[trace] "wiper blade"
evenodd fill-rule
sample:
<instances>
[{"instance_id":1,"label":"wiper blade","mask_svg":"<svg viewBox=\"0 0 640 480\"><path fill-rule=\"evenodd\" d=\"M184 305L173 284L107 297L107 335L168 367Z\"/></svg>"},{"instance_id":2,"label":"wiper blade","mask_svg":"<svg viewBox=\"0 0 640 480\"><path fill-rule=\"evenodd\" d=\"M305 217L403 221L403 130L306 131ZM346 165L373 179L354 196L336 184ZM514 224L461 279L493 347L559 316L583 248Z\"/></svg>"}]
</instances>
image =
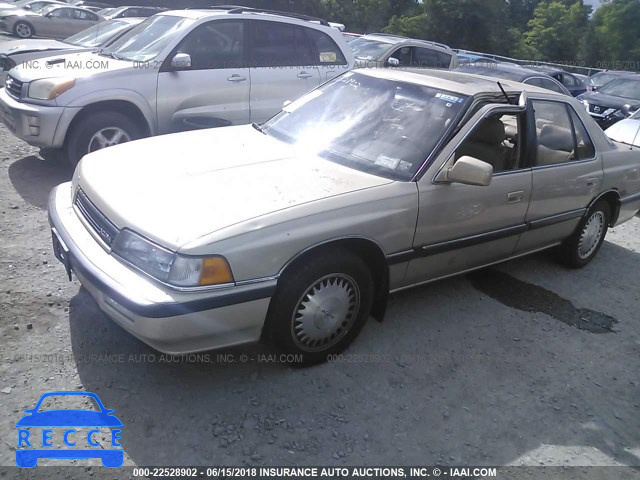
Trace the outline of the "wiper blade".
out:
<instances>
[{"instance_id":1,"label":"wiper blade","mask_svg":"<svg viewBox=\"0 0 640 480\"><path fill-rule=\"evenodd\" d=\"M251 123L252 127L261 133L266 135L266 131L263 128L263 127L256 123Z\"/></svg>"}]
</instances>

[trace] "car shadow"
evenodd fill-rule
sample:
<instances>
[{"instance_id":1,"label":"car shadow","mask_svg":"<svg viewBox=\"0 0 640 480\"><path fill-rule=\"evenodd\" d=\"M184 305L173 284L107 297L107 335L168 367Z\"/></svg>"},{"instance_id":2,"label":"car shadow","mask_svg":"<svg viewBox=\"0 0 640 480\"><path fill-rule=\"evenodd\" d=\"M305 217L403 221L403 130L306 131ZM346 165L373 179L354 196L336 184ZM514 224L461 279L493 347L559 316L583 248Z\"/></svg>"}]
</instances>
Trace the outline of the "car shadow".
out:
<instances>
[{"instance_id":1,"label":"car shadow","mask_svg":"<svg viewBox=\"0 0 640 480\"><path fill-rule=\"evenodd\" d=\"M600 311L616 318L615 331L601 335L569 325L541 311L526 312L503 304L474 287L469 277L461 276L393 295L384 322L370 321L356 342L333 362L309 368L290 368L269 347L253 345L171 362L131 336L102 314L89 294L83 289L71 300L69 313L72 347L83 389L97 393L107 408L113 408L123 424L122 443L128 457L138 465L266 464L271 465L321 464L336 465L459 464L502 465L520 461L538 464L547 459L529 457L543 446L568 447L574 458L563 460L580 466L582 449L599 451L608 462L640 466L638 455L640 423L638 412L639 326L637 320L640 298L636 292L640 254L606 242L599 256L584 270L569 270L555 264L547 252L496 267L514 279L540 285L582 307Z\"/></svg>"},{"instance_id":2,"label":"car shadow","mask_svg":"<svg viewBox=\"0 0 640 480\"><path fill-rule=\"evenodd\" d=\"M34 155L29 155L11 164L8 169L10 180L17 192L25 201L38 208L42 209L46 209L49 194L54 187L71 179L73 174L73 169L62 161L45 160L38 156Z\"/></svg>"}]
</instances>

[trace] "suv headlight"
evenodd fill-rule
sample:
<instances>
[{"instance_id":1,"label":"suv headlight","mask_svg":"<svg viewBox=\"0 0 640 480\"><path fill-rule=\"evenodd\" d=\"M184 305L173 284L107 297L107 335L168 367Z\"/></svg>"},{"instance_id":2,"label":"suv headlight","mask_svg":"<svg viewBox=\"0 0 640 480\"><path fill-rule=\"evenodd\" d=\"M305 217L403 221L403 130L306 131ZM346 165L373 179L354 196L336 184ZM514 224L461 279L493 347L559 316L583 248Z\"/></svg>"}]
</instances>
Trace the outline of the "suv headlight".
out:
<instances>
[{"instance_id":1,"label":"suv headlight","mask_svg":"<svg viewBox=\"0 0 640 480\"><path fill-rule=\"evenodd\" d=\"M164 283L178 287L194 287L227 284L233 283L234 279L229 265L225 258L217 255L201 257L187 256L175 253L151 242L130 230L124 229L118 234L112 248L113 252L139 269Z\"/></svg>"},{"instance_id":2,"label":"suv headlight","mask_svg":"<svg viewBox=\"0 0 640 480\"><path fill-rule=\"evenodd\" d=\"M43 100L51 100L56 98L63 93L75 86L76 79L72 78L50 78L48 79L42 79L33 81L29 84L28 93L28 98Z\"/></svg>"}]
</instances>

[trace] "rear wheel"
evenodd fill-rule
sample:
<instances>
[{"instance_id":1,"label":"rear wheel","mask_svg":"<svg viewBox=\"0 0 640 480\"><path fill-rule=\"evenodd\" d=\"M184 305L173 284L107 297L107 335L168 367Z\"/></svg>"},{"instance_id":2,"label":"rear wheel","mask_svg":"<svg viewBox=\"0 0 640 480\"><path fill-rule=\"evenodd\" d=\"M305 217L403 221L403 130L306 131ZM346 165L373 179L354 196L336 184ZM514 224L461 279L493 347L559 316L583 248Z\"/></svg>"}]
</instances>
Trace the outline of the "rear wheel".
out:
<instances>
[{"instance_id":1,"label":"rear wheel","mask_svg":"<svg viewBox=\"0 0 640 480\"><path fill-rule=\"evenodd\" d=\"M35 34L35 30L34 30L32 25L27 22L20 21L15 24L14 29L14 34L21 38L31 38Z\"/></svg>"},{"instance_id":2,"label":"rear wheel","mask_svg":"<svg viewBox=\"0 0 640 480\"><path fill-rule=\"evenodd\" d=\"M138 139L142 136L140 129L137 125L123 114L111 111L97 112L88 114L78 122L70 134L67 146L67 152L68 160L74 167L81 159L86 154L105 148Z\"/></svg>"},{"instance_id":3,"label":"rear wheel","mask_svg":"<svg viewBox=\"0 0 640 480\"><path fill-rule=\"evenodd\" d=\"M584 266L590 262L597 254L605 238L611 218L611 209L609 203L603 200L601 200L594 204L582 220L574 233L561 246L558 251L560 261L566 265L573 268L579 268Z\"/></svg>"},{"instance_id":4,"label":"rear wheel","mask_svg":"<svg viewBox=\"0 0 640 480\"><path fill-rule=\"evenodd\" d=\"M271 305L267 322L267 333L286 353L294 355L304 363L317 363L326 361L328 356L342 351L353 341L369 317L373 299L373 283L370 270L362 259L346 251L327 251L296 265L282 277Z\"/></svg>"}]
</instances>

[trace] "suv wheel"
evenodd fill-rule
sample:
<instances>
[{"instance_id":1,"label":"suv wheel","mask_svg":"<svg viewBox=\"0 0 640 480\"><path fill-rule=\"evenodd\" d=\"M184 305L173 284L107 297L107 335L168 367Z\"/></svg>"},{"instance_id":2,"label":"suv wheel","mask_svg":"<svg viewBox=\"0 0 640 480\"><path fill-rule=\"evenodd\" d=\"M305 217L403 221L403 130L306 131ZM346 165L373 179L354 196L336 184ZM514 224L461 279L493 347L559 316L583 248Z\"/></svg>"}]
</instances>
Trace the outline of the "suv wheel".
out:
<instances>
[{"instance_id":1,"label":"suv wheel","mask_svg":"<svg viewBox=\"0 0 640 480\"><path fill-rule=\"evenodd\" d=\"M27 22L20 21L15 24L14 29L14 34L21 38L31 38L35 33L34 29L33 29L32 25Z\"/></svg>"},{"instance_id":2,"label":"suv wheel","mask_svg":"<svg viewBox=\"0 0 640 480\"><path fill-rule=\"evenodd\" d=\"M600 200L592 207L581 221L575 232L563 243L559 249L560 260L569 267L578 268L585 266L596 256L605 238L608 228L611 216L611 210L607 201Z\"/></svg>"},{"instance_id":3,"label":"suv wheel","mask_svg":"<svg viewBox=\"0 0 640 480\"><path fill-rule=\"evenodd\" d=\"M281 278L278 289L270 307L267 322L267 333L286 353L297 355L296 364L300 360L304 363L317 363L326 361L328 356L342 351L353 341L369 317L373 299L373 283L369 269L362 259L346 251L331 251L314 257L296 266Z\"/></svg>"},{"instance_id":4,"label":"suv wheel","mask_svg":"<svg viewBox=\"0 0 640 480\"><path fill-rule=\"evenodd\" d=\"M93 113L82 119L73 130L70 135L67 147L68 159L72 166L76 165L84 155L107 147L124 143L140 138L141 134L140 130L135 123L125 116L117 112L104 112L100 113Z\"/></svg>"}]
</instances>

